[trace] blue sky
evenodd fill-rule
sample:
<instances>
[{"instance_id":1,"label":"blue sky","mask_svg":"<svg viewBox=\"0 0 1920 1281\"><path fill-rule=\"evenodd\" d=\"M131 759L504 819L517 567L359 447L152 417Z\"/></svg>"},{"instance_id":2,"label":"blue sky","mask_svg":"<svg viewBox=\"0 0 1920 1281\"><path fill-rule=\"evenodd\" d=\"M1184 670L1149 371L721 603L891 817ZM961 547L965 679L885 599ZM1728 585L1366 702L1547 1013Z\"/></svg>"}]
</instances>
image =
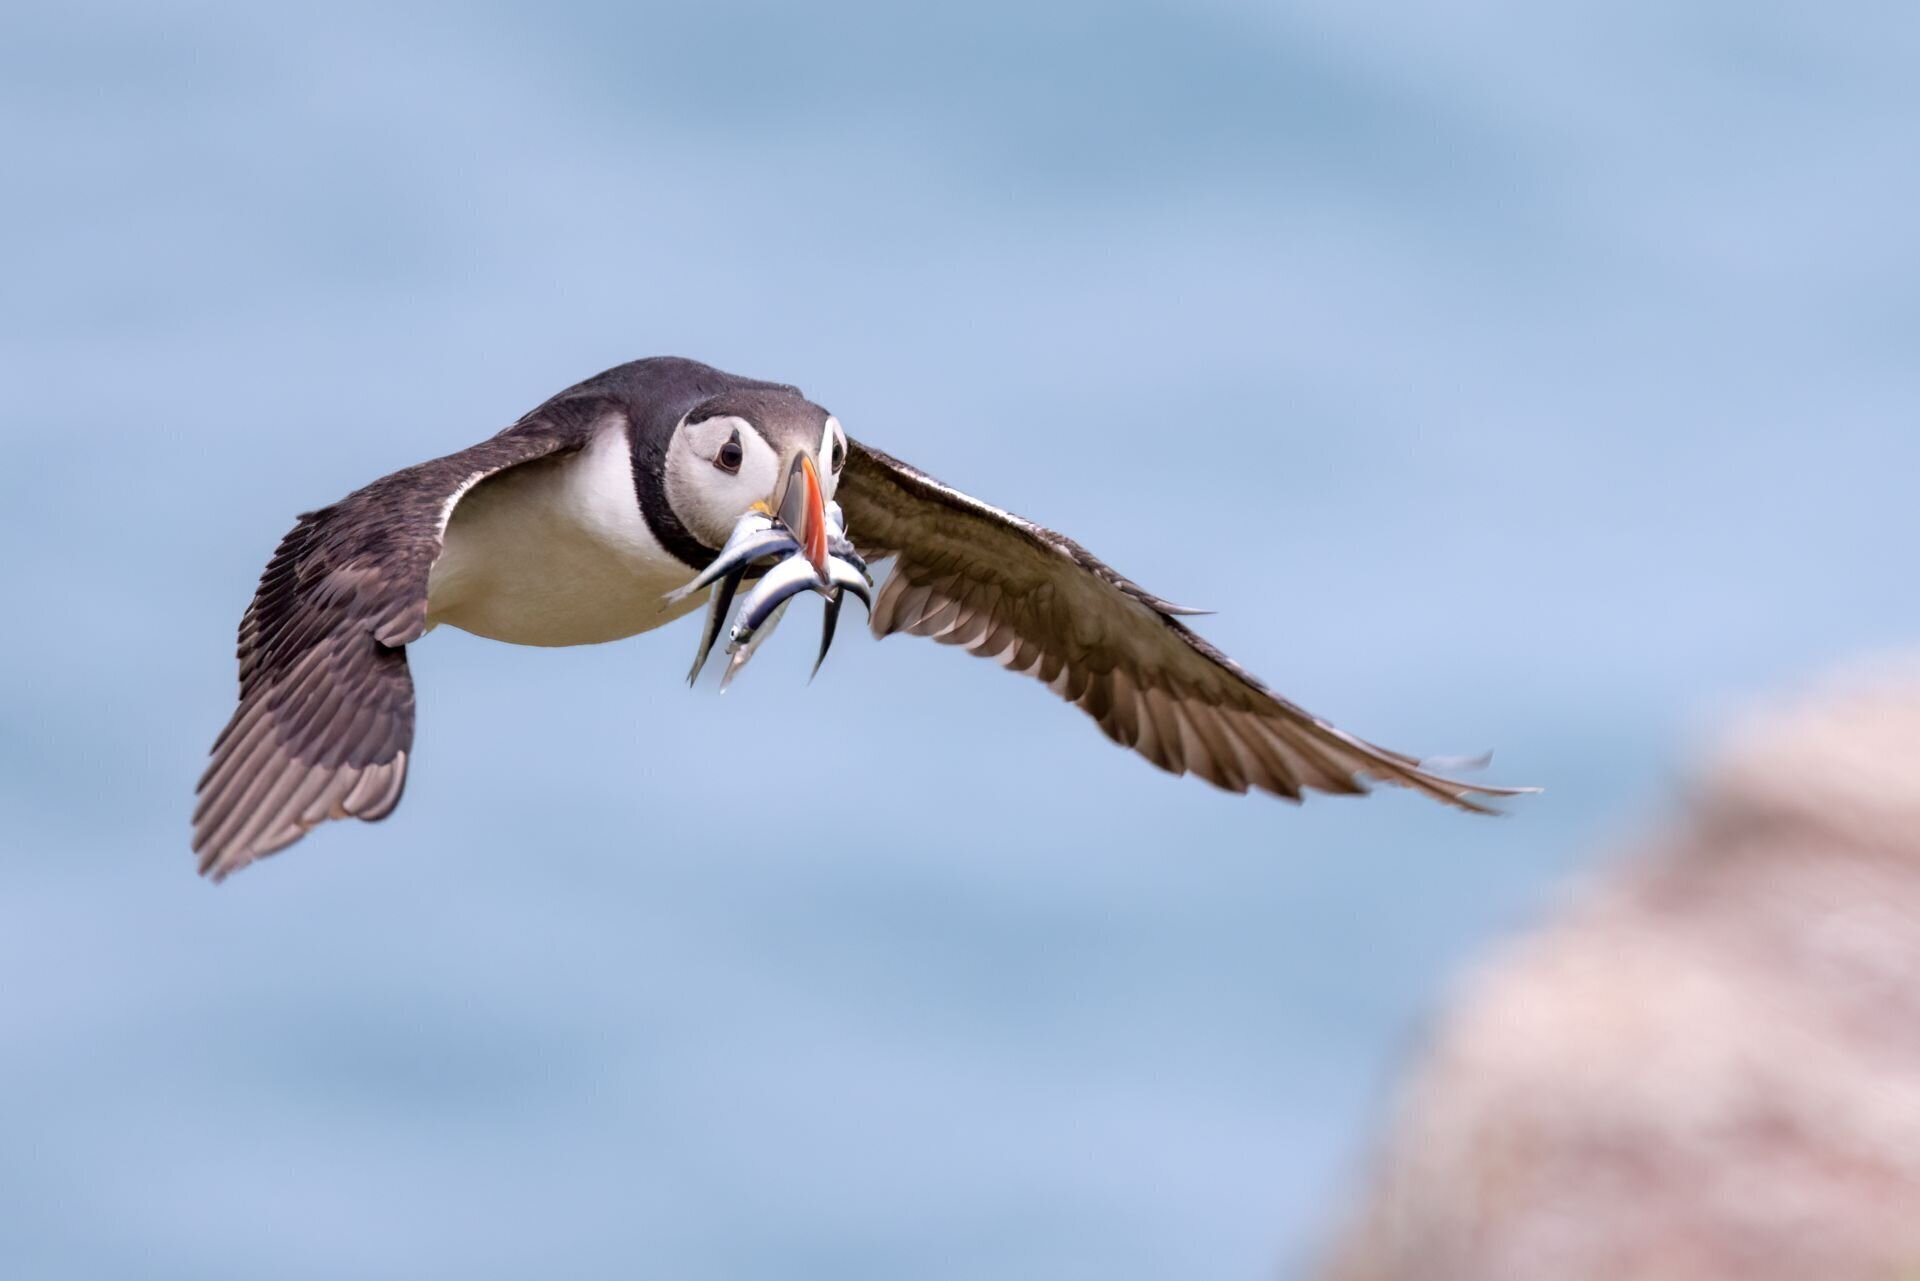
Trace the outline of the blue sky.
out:
<instances>
[{"instance_id":1,"label":"blue sky","mask_svg":"<svg viewBox=\"0 0 1920 1281\"><path fill-rule=\"evenodd\" d=\"M19 1276L1255 1277L1302 1267L1362 1166L1393 1071L1475 951L1528 921L1611 840L1657 819L1690 749L1745 700L1853 656L1912 643L1920 611L1902 568L1920 537L1920 250L1911 144L1920 21L1887 8L1626 4L1043 6L329 6L319 10L215 4L15 6L1 22L0 538L14 625L0 634L1 867L0 1247ZM625 359L666 351L800 384L861 438L1076 537L1158 593L1218 609L1206 633L1298 701L1373 739L1420 753L1498 749L1495 776L1551 788L1504 821L1475 821L1401 794L1293 808L1159 776L1032 685L933 645L847 636L809 689L810 638L783 635L725 700L681 685L696 625L583 651L529 652L437 632L414 653L422 729L407 801L387 824L332 828L216 891L191 875L188 794L233 697L232 626L290 517L399 466L472 443L566 384ZM819 751L782 780L738 771L729 754L767 724L807 726ZM826 789L847 803L770 832L764 808Z\"/></svg>"}]
</instances>

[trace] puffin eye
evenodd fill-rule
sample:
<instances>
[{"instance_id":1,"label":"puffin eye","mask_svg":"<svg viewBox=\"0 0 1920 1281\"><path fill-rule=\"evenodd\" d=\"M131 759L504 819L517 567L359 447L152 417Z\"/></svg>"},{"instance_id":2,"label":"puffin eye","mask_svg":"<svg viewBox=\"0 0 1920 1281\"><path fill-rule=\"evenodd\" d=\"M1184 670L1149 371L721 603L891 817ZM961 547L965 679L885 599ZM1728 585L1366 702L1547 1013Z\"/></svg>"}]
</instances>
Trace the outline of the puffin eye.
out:
<instances>
[{"instance_id":1,"label":"puffin eye","mask_svg":"<svg viewBox=\"0 0 1920 1281\"><path fill-rule=\"evenodd\" d=\"M835 436L830 449L830 464L832 472L837 473L842 469L846 460L846 449L844 437Z\"/></svg>"},{"instance_id":2,"label":"puffin eye","mask_svg":"<svg viewBox=\"0 0 1920 1281\"><path fill-rule=\"evenodd\" d=\"M737 474L743 462L744 453L737 427L731 434L729 438L721 447L713 460L715 467L731 474Z\"/></svg>"}]
</instances>

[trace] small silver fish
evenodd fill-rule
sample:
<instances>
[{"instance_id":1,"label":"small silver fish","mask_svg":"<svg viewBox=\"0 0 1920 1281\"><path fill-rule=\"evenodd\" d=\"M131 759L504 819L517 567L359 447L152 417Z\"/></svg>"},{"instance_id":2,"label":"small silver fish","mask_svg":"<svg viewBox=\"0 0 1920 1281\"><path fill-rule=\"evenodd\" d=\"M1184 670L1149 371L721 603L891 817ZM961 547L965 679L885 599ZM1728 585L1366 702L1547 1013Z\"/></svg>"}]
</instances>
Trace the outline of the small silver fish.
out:
<instances>
[{"instance_id":1,"label":"small silver fish","mask_svg":"<svg viewBox=\"0 0 1920 1281\"><path fill-rule=\"evenodd\" d=\"M676 603L725 576L746 568L751 562L764 556L790 554L800 551L800 545L789 530L759 510L750 510L737 522L726 543L710 564L685 585L667 594L664 599L667 604Z\"/></svg>"},{"instance_id":2,"label":"small silver fish","mask_svg":"<svg viewBox=\"0 0 1920 1281\"><path fill-rule=\"evenodd\" d=\"M757 566L769 561L740 606L739 616L729 633L728 664L720 683L723 692L764 641L795 596L811 590L826 598L821 645L812 671L816 675L831 646L843 597L850 592L871 610L871 574L845 534L843 513L836 503L824 508L828 549L825 575L818 572L789 528L760 509L744 514L713 561L683 587L668 594L665 601L675 603L708 586L714 586L700 643L688 679L692 685L711 654L744 578Z\"/></svg>"}]
</instances>

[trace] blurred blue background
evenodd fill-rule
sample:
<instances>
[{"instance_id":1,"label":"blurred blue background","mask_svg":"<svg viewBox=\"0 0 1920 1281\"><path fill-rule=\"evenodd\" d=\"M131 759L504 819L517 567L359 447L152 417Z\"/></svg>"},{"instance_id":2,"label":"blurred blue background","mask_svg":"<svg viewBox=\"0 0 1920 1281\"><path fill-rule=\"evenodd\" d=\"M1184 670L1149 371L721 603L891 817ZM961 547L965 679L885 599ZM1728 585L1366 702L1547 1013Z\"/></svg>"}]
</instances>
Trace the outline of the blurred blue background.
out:
<instances>
[{"instance_id":1,"label":"blurred blue background","mask_svg":"<svg viewBox=\"0 0 1920 1281\"><path fill-rule=\"evenodd\" d=\"M1627 4L1037 6L990 2L902 12L890 5L11 5L1 19L0 541L11 625L1 631L0 1262L7 1277L1251 1278L1304 1269L1363 1165L1392 1071L1475 947L1526 921L1603 841L1656 814L1686 745L1753 693L1920 632L1908 565L1920 531L1920 170L1913 165L1920 19L1899 8ZM335 825L216 891L192 875L189 792L233 698L232 628L290 518L394 468L474 442L579 377L661 351L801 384L858 435L1000 504L1069 531L1155 591L1222 611L1203 630L1298 701L1373 739L1419 753L1500 749L1493 777L1551 789L1503 821L1477 821L1401 793L1288 807L1157 774L1032 684L933 645L848 636L810 690L808 625L775 643L726 700L682 686L696 625L575 652L516 650L442 630L415 649L421 731L407 802L384 826ZM785 775L738 767L739 745L771 727L812 740Z\"/></svg>"}]
</instances>

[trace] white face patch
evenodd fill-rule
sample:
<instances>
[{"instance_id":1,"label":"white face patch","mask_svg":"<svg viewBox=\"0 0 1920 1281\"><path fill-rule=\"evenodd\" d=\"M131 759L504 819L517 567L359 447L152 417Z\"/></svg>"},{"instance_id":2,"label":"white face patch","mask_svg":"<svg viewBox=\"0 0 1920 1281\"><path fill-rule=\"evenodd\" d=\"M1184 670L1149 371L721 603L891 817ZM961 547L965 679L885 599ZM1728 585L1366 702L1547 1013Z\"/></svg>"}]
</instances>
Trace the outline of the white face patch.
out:
<instances>
[{"instance_id":1,"label":"white face patch","mask_svg":"<svg viewBox=\"0 0 1920 1281\"><path fill-rule=\"evenodd\" d=\"M712 548L721 546L740 517L756 502L769 499L778 479L778 458L770 445L750 423L736 416L720 416L690 424L682 421L670 441L665 462L665 489L675 514L695 537ZM730 443L737 441L739 456L738 470L729 471L723 464L728 460Z\"/></svg>"},{"instance_id":2,"label":"white face patch","mask_svg":"<svg viewBox=\"0 0 1920 1281\"><path fill-rule=\"evenodd\" d=\"M836 417L829 415L826 420L821 445L816 455L824 496L830 501L834 498L840 476L847 459L848 447L847 438Z\"/></svg>"}]
</instances>

